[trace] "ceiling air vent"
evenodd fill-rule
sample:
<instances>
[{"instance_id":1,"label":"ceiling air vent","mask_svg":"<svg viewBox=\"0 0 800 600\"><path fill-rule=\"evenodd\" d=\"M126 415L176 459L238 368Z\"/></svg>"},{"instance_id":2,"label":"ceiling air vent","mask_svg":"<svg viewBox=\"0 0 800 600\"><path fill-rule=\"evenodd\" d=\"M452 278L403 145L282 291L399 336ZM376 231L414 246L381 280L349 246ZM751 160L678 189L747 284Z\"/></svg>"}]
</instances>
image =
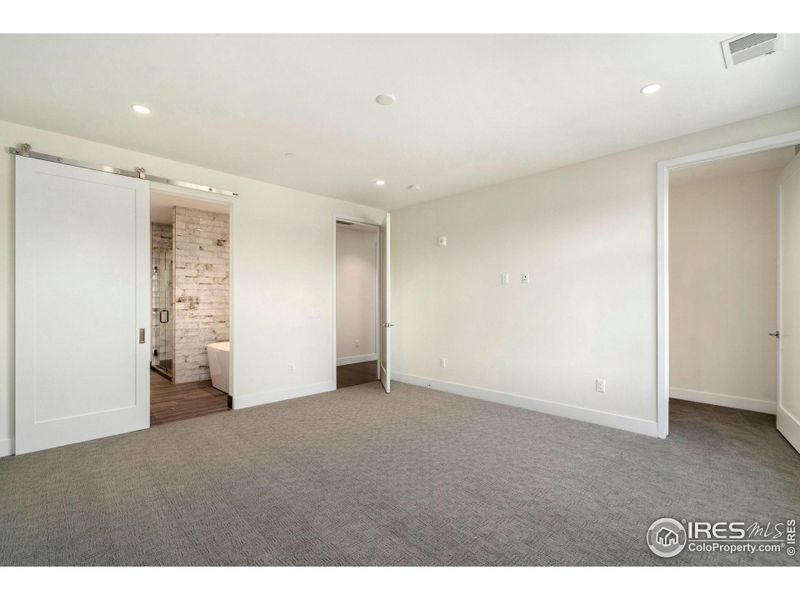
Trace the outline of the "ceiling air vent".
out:
<instances>
[{"instance_id":1,"label":"ceiling air vent","mask_svg":"<svg viewBox=\"0 0 800 600\"><path fill-rule=\"evenodd\" d=\"M730 69L739 64L757 57L773 53L783 48L783 34L771 33L754 33L750 34L742 34L721 42L726 68Z\"/></svg>"}]
</instances>

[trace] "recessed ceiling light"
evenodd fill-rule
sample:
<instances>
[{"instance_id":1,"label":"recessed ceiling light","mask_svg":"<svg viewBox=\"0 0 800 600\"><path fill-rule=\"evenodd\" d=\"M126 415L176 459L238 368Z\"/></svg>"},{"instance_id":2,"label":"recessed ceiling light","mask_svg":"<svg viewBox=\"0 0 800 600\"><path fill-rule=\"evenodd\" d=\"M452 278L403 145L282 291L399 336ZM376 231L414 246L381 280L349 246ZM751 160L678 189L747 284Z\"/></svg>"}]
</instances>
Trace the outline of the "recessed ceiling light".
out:
<instances>
[{"instance_id":1,"label":"recessed ceiling light","mask_svg":"<svg viewBox=\"0 0 800 600\"><path fill-rule=\"evenodd\" d=\"M395 95L389 94L380 94L374 99L378 104L384 106L389 106L395 103L397 99Z\"/></svg>"},{"instance_id":2,"label":"recessed ceiling light","mask_svg":"<svg viewBox=\"0 0 800 600\"><path fill-rule=\"evenodd\" d=\"M650 83L641 88L640 92L645 95L649 95L654 94L661 90L661 84L657 83Z\"/></svg>"},{"instance_id":3,"label":"recessed ceiling light","mask_svg":"<svg viewBox=\"0 0 800 600\"><path fill-rule=\"evenodd\" d=\"M419 191L421 190L421 186L417 184L412 184L407 187L408 190L413 191Z\"/></svg>"},{"instance_id":4,"label":"recessed ceiling light","mask_svg":"<svg viewBox=\"0 0 800 600\"><path fill-rule=\"evenodd\" d=\"M151 113L151 110L147 107L143 105L137 104L133 104L132 106L131 104L131 109L138 114L147 115Z\"/></svg>"},{"instance_id":5,"label":"recessed ceiling light","mask_svg":"<svg viewBox=\"0 0 800 600\"><path fill-rule=\"evenodd\" d=\"M381 187L385 185L387 181L379 179L374 182L376 186Z\"/></svg>"}]
</instances>

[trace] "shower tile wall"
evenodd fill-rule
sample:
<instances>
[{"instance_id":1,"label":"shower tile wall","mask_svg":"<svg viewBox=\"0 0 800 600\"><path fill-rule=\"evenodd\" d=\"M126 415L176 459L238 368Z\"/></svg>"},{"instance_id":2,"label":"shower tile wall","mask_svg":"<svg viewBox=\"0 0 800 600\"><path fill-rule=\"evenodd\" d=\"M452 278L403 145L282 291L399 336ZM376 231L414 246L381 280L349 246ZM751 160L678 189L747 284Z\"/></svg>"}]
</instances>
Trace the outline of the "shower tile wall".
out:
<instances>
[{"instance_id":1,"label":"shower tile wall","mask_svg":"<svg viewBox=\"0 0 800 600\"><path fill-rule=\"evenodd\" d=\"M229 215L179 207L174 207L174 259L175 271L173 282L175 293L175 350L174 383L180 383L210 379L206 345L213 342L229 340Z\"/></svg>"}]
</instances>

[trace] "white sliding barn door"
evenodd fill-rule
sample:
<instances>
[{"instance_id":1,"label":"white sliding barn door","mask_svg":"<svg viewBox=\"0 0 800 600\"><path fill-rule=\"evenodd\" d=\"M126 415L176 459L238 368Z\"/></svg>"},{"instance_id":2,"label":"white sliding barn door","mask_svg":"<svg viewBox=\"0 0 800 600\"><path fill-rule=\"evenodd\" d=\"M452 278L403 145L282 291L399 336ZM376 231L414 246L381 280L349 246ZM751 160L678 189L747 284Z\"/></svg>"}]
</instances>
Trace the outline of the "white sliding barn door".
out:
<instances>
[{"instance_id":1,"label":"white sliding barn door","mask_svg":"<svg viewBox=\"0 0 800 600\"><path fill-rule=\"evenodd\" d=\"M780 209L780 279L779 314L779 374L777 420L777 427L781 434L800 452L800 157L796 157L784 171L781 178Z\"/></svg>"},{"instance_id":2,"label":"white sliding barn door","mask_svg":"<svg viewBox=\"0 0 800 600\"><path fill-rule=\"evenodd\" d=\"M388 212L380 228L380 276L381 280L380 289L380 343L379 376L387 394L391 389L391 328L393 324L391 323L390 296L391 290L390 281L390 215Z\"/></svg>"},{"instance_id":3,"label":"white sliding barn door","mask_svg":"<svg viewBox=\"0 0 800 600\"><path fill-rule=\"evenodd\" d=\"M23 157L16 157L16 186L15 301L16 421L15 445L17 454L113 435L149 427L149 316L150 265L149 183L142 180Z\"/></svg>"}]
</instances>

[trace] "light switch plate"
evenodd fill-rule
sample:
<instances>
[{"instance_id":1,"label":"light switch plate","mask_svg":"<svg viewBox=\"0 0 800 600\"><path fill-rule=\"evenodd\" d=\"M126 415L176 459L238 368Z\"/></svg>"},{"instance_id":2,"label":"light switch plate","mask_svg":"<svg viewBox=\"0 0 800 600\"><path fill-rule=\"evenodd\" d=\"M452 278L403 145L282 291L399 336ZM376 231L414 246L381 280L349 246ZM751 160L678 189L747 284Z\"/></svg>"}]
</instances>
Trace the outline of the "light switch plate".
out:
<instances>
[{"instance_id":1,"label":"light switch plate","mask_svg":"<svg viewBox=\"0 0 800 600\"><path fill-rule=\"evenodd\" d=\"M530 276L529 272L523 272L521 275L521 283L526 284L530 283Z\"/></svg>"}]
</instances>

